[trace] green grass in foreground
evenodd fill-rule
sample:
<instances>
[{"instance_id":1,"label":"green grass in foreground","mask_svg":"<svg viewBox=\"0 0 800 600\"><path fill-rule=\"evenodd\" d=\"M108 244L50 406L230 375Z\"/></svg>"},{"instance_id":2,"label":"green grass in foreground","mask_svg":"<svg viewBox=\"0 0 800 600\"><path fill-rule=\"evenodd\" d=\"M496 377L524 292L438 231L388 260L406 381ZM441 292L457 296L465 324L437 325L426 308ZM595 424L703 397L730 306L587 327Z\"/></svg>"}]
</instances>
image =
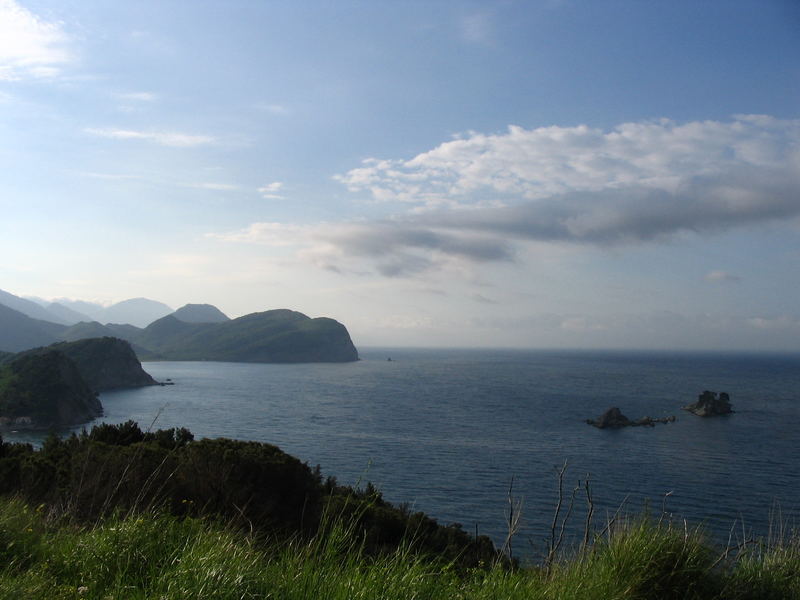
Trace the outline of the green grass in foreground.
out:
<instances>
[{"instance_id":1,"label":"green grass in foreground","mask_svg":"<svg viewBox=\"0 0 800 600\"><path fill-rule=\"evenodd\" d=\"M597 540L588 553L556 562L549 571L535 567L513 570L498 566L459 571L451 565L421 558L410 550L412 542L382 557L368 557L361 551L359 539L347 525L336 521L310 542L273 542L248 536L212 522L191 518L179 518L157 513L110 518L90 527L79 527L48 518L43 507L36 509L14 500L0 501L0 598L61 599L112 599L262 598L295 600L406 599L456 600L511 599L657 599L679 598L762 599L800 599L800 544L795 539L771 548L758 547L733 559L720 560L720 555L705 543L700 534L641 519L617 529L613 534Z\"/></svg>"}]
</instances>

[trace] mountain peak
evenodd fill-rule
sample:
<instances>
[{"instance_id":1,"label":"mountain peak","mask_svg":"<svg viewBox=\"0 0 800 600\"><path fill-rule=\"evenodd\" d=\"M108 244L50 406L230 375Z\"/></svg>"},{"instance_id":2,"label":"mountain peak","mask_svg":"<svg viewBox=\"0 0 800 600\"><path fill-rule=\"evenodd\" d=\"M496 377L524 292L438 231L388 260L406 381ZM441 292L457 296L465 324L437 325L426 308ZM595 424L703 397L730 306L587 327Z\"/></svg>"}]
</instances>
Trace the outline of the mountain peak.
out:
<instances>
[{"instance_id":1,"label":"mountain peak","mask_svg":"<svg viewBox=\"0 0 800 600\"><path fill-rule=\"evenodd\" d=\"M217 323L226 322L230 320L226 315L213 305L207 304L187 304L175 311L172 315L181 321L189 323Z\"/></svg>"}]
</instances>

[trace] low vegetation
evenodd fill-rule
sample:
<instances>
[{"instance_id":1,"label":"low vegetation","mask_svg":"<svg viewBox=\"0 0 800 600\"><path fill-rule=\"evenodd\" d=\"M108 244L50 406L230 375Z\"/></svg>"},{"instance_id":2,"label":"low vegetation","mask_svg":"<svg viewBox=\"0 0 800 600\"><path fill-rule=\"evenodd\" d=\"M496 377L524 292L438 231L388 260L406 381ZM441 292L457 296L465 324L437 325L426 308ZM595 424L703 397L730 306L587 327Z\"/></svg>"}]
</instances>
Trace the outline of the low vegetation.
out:
<instances>
[{"instance_id":1,"label":"low vegetation","mask_svg":"<svg viewBox=\"0 0 800 600\"><path fill-rule=\"evenodd\" d=\"M361 534L365 552L373 556L392 551L410 537L416 539L415 552L452 560L464 567L493 561L497 555L489 537L472 538L458 524L444 526L422 513L391 505L368 483L362 490L340 485L332 476L324 480L318 467L314 469L270 444L221 438L196 440L186 428L144 432L132 421L117 425L102 424L87 432L62 439L52 434L38 451L29 445L0 443L0 495L13 496L33 506L44 505L80 523L92 523L117 513L132 514L155 508L177 517L213 518L241 530L282 539L312 537L318 533L325 514L338 514L353 522Z\"/></svg>"},{"instance_id":2,"label":"low vegetation","mask_svg":"<svg viewBox=\"0 0 800 600\"><path fill-rule=\"evenodd\" d=\"M387 503L371 485L361 489L344 487L271 445L222 439L195 441L185 428L144 433L132 422L116 426L104 425L67 439L49 438L40 450L18 444L0 443L0 481L4 487L0 507L0 598L182 599L186 598L361 599L499 600L504 599L717 599L721 600L800 599L800 540L787 535L769 543L746 542L735 548L717 549L697 530L648 517L616 518L576 548L547 556L541 563L522 566L495 550L487 538L474 539L456 526L445 527L421 513L412 513Z\"/></svg>"},{"instance_id":3,"label":"low vegetation","mask_svg":"<svg viewBox=\"0 0 800 600\"><path fill-rule=\"evenodd\" d=\"M416 553L413 535L390 552L374 555L365 550L363 532L349 520L331 519L314 537L281 539L261 536L207 518L179 517L156 511L107 517L87 526L53 514L44 504L34 507L19 500L0 501L0 598L59 599L113 599L266 598L294 600L407 599L453 600L548 599L718 599L743 600L800 598L800 546L794 541L722 561L698 534L643 520L622 527L581 555L555 562L550 568L513 568L498 562L461 570L451 561Z\"/></svg>"}]
</instances>

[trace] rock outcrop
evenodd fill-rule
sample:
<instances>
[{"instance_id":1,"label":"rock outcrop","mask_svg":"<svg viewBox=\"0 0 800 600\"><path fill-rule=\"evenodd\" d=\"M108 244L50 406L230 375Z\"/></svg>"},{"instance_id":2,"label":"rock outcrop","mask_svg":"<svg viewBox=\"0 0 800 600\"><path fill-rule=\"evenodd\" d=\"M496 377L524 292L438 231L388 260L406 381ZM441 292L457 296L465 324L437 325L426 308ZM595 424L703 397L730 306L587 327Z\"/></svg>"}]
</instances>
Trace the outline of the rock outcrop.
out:
<instances>
[{"instance_id":1,"label":"rock outcrop","mask_svg":"<svg viewBox=\"0 0 800 600\"><path fill-rule=\"evenodd\" d=\"M724 392L718 393L706 390L698 396L698 400L696 402L683 407L683 409L702 417L717 416L727 414L734 412L731 407L729 395Z\"/></svg>"},{"instance_id":2,"label":"rock outcrop","mask_svg":"<svg viewBox=\"0 0 800 600\"><path fill-rule=\"evenodd\" d=\"M607 428L619 428L633 426L648 426L653 427L657 423L667 423L676 421L674 416L654 418L646 416L636 420L631 420L626 416L616 407L612 407L595 420L587 418L586 423L602 429Z\"/></svg>"},{"instance_id":3,"label":"rock outcrop","mask_svg":"<svg viewBox=\"0 0 800 600\"><path fill-rule=\"evenodd\" d=\"M587 419L587 423L599 428L618 428L630 426L634 423L616 407L613 407L606 410L597 420Z\"/></svg>"}]
</instances>

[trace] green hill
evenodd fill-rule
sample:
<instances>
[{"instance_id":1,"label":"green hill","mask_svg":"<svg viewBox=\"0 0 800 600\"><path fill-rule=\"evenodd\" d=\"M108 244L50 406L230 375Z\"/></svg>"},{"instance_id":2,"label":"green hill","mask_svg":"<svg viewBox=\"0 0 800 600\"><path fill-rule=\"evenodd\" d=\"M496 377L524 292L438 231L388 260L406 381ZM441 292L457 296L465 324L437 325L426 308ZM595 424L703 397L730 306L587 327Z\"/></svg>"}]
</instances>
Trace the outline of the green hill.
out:
<instances>
[{"instance_id":1,"label":"green hill","mask_svg":"<svg viewBox=\"0 0 800 600\"><path fill-rule=\"evenodd\" d=\"M74 324L59 334L59 339L69 342L90 338L113 336L112 330L96 321L86 322L85 321Z\"/></svg>"},{"instance_id":2,"label":"green hill","mask_svg":"<svg viewBox=\"0 0 800 600\"><path fill-rule=\"evenodd\" d=\"M137 344L170 360L207 360L241 362L348 362L358 360L358 354L345 327L333 319L325 318L312 319L299 312L282 309L251 314L221 323L187 323L170 315L152 323L133 341Z\"/></svg>"},{"instance_id":3,"label":"green hill","mask_svg":"<svg viewBox=\"0 0 800 600\"><path fill-rule=\"evenodd\" d=\"M130 344L123 340L112 337L104 337L81 340L69 343L61 343L50 346L66 355L74 362L82 376L92 389L99 392L119 388L141 387L157 383L143 368Z\"/></svg>"},{"instance_id":4,"label":"green hill","mask_svg":"<svg viewBox=\"0 0 800 600\"><path fill-rule=\"evenodd\" d=\"M96 321L82 322L69 326L33 319L16 310L0 305L0 352L17 352L62 341L72 342L89 338L113 337L123 339L133 346L138 357L145 360L205 360L243 362L348 362L358 360L358 354L346 328L341 323L329 318L311 318L299 312L283 309L254 313L231 320L212 305L186 305L186 306L153 322L143 329L127 324L102 324Z\"/></svg>"},{"instance_id":5,"label":"green hill","mask_svg":"<svg viewBox=\"0 0 800 600\"><path fill-rule=\"evenodd\" d=\"M23 354L0 367L0 424L15 426L42 427L59 427L82 423L102 414L102 407L95 393L83 378L74 362L63 353L52 349L39 352Z\"/></svg>"}]
</instances>

